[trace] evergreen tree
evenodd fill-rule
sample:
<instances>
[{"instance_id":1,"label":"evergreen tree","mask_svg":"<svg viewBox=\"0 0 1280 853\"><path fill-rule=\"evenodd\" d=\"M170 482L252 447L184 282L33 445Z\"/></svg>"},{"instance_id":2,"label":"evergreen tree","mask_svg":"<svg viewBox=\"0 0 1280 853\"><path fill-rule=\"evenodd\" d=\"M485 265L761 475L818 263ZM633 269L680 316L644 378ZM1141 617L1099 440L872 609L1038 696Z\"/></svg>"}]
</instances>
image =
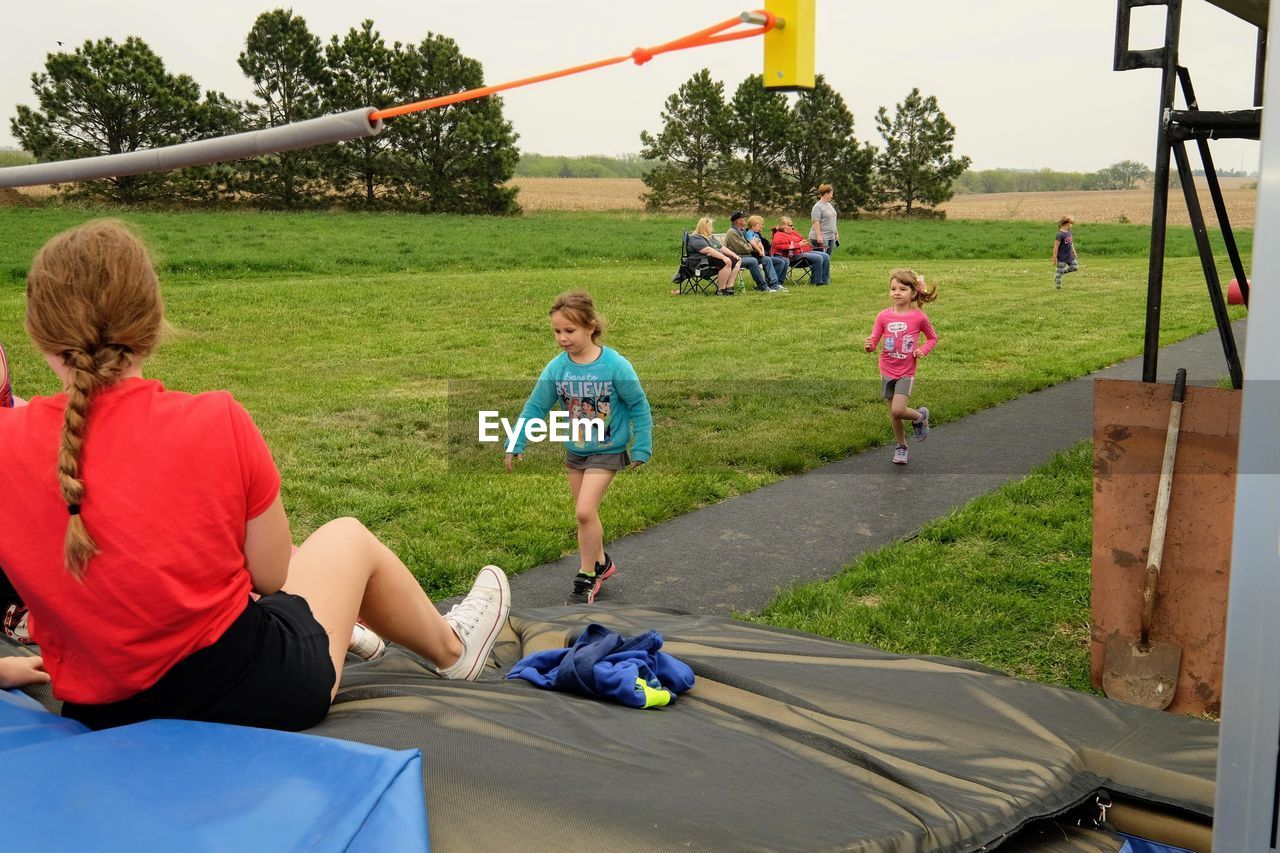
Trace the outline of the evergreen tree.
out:
<instances>
[{"instance_id":1,"label":"evergreen tree","mask_svg":"<svg viewBox=\"0 0 1280 853\"><path fill-rule=\"evenodd\" d=\"M352 28L341 41L334 35L324 51L328 70L322 87L323 113L339 113L366 106L385 107L394 102L391 78L395 54L373 27L373 20L364 20L359 29ZM395 168L390 135L384 131L378 135L340 143L324 159L326 171L339 195L362 200L366 206L374 206L380 193L388 193Z\"/></svg>"},{"instance_id":2,"label":"evergreen tree","mask_svg":"<svg viewBox=\"0 0 1280 853\"><path fill-rule=\"evenodd\" d=\"M274 127L313 118L320 114L320 93L326 70L322 57L320 40L310 32L304 19L288 10L278 9L259 15L247 37L245 50L238 57L239 66L252 83L256 101L248 104L248 120L253 127ZM320 173L317 149L278 153L259 158L248 166L247 189L268 203L291 209L316 197L320 188L316 186Z\"/></svg>"},{"instance_id":3,"label":"evergreen tree","mask_svg":"<svg viewBox=\"0 0 1280 853\"><path fill-rule=\"evenodd\" d=\"M724 100L724 85L711 79L709 70L703 68L667 99L662 113L663 127L656 137L642 130L642 158L657 161L657 165L643 178L648 190L645 196L646 206L652 210L673 207L692 207L701 212L720 210L730 203L733 189L731 185L731 145L730 112Z\"/></svg>"},{"instance_id":4,"label":"evergreen tree","mask_svg":"<svg viewBox=\"0 0 1280 853\"><path fill-rule=\"evenodd\" d=\"M792 110L792 126L787 155L787 171L792 205L803 211L805 219L817 197L817 186L829 182L835 190L835 204L842 216L855 216L857 209L869 207L873 202L871 177L874 149L870 144L859 144L854 134L854 119L842 96L828 85L822 75L817 75L814 89L802 92Z\"/></svg>"},{"instance_id":5,"label":"evergreen tree","mask_svg":"<svg viewBox=\"0 0 1280 853\"><path fill-rule=\"evenodd\" d=\"M120 44L109 38L86 42L71 53L61 52L47 55L45 71L32 74L32 85L39 104L38 110L20 104L9 126L23 148L42 161L50 161L131 152L188 141L208 132L207 120L212 113L201 108L199 87L190 76L168 74L161 59L140 38L130 37ZM126 203L162 197L170 191L172 178L164 173L111 178L67 187L69 194L102 197Z\"/></svg>"},{"instance_id":6,"label":"evergreen tree","mask_svg":"<svg viewBox=\"0 0 1280 853\"><path fill-rule=\"evenodd\" d=\"M401 203L424 212L504 214L518 212L515 188L504 185L513 175L519 155L515 143L517 136L503 116L501 97L491 96L396 118L386 129L397 157L396 196ZM419 101L485 85L481 63L462 54L453 39L429 33L419 45L397 46L392 69L392 85L397 101Z\"/></svg>"},{"instance_id":7,"label":"evergreen tree","mask_svg":"<svg viewBox=\"0 0 1280 853\"><path fill-rule=\"evenodd\" d=\"M901 207L908 216L917 205L932 207L953 198L955 182L972 162L968 156L953 157L955 128L940 110L935 96L922 97L919 88L913 88L904 101L896 106L894 115L891 119L883 106L879 109L876 121L877 127L885 142L885 148L876 156L878 187L881 197L890 204Z\"/></svg>"},{"instance_id":8,"label":"evergreen tree","mask_svg":"<svg viewBox=\"0 0 1280 853\"><path fill-rule=\"evenodd\" d=\"M243 190L243 165L234 161L194 167L169 173L170 187L168 196L176 201L205 203L221 201ZM233 100L218 92L210 91L199 105L198 116L198 138L220 137L246 131L245 104Z\"/></svg>"},{"instance_id":9,"label":"evergreen tree","mask_svg":"<svg viewBox=\"0 0 1280 853\"><path fill-rule=\"evenodd\" d=\"M784 172L788 135L792 127L791 111L782 92L764 89L762 75L752 75L744 80L737 90L730 104L730 135L738 157L733 161L732 183L748 211L779 209L786 205L786 178Z\"/></svg>"}]
</instances>

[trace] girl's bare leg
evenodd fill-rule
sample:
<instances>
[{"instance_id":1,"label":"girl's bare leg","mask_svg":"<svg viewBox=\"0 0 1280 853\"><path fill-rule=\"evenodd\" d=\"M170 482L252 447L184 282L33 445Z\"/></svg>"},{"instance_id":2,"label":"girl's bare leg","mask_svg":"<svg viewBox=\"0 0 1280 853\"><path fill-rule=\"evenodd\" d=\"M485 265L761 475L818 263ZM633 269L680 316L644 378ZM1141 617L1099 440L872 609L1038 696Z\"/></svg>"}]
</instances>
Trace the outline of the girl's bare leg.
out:
<instances>
[{"instance_id":1,"label":"girl's bare leg","mask_svg":"<svg viewBox=\"0 0 1280 853\"><path fill-rule=\"evenodd\" d=\"M603 536L602 525L599 516L599 507L603 497L616 472L597 469L592 469L584 472L575 502L581 571L587 574L594 574L595 565L604 561Z\"/></svg>"},{"instance_id":2,"label":"girl's bare leg","mask_svg":"<svg viewBox=\"0 0 1280 853\"><path fill-rule=\"evenodd\" d=\"M463 645L451 626L445 622L406 565L355 518L339 518L319 527L297 550L291 559L285 591L306 598L316 619L326 630L336 678L332 692L336 692L357 615L383 638L402 645L443 668L455 663L463 654Z\"/></svg>"},{"instance_id":3,"label":"girl's bare leg","mask_svg":"<svg viewBox=\"0 0 1280 853\"><path fill-rule=\"evenodd\" d=\"M913 422L920 417L920 412L908 406L908 398L900 394L894 394L890 406L890 416L895 436L899 445L906 445L904 422Z\"/></svg>"}]
</instances>

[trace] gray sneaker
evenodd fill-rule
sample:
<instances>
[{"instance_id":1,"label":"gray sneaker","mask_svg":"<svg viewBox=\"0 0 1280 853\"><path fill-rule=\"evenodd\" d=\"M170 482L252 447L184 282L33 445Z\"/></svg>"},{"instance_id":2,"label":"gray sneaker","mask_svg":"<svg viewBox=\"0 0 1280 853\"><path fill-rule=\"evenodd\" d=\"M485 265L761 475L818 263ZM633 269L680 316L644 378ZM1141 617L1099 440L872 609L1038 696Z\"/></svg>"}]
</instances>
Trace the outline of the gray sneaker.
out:
<instances>
[{"instance_id":1,"label":"gray sneaker","mask_svg":"<svg viewBox=\"0 0 1280 853\"><path fill-rule=\"evenodd\" d=\"M912 427L915 439L918 442L925 441L928 435L930 426L929 421L929 409L923 406L918 409L921 415L920 421L912 422Z\"/></svg>"},{"instance_id":2,"label":"gray sneaker","mask_svg":"<svg viewBox=\"0 0 1280 853\"><path fill-rule=\"evenodd\" d=\"M499 633L506 622L510 607L510 590L506 576L498 567L490 565L483 568L479 573L469 594L443 617L463 643L464 651L457 662L438 672L443 678L474 681L483 669Z\"/></svg>"},{"instance_id":3,"label":"gray sneaker","mask_svg":"<svg viewBox=\"0 0 1280 853\"><path fill-rule=\"evenodd\" d=\"M904 445L899 445L895 450L892 461L896 464L907 464L909 455L908 452L908 448Z\"/></svg>"}]
</instances>

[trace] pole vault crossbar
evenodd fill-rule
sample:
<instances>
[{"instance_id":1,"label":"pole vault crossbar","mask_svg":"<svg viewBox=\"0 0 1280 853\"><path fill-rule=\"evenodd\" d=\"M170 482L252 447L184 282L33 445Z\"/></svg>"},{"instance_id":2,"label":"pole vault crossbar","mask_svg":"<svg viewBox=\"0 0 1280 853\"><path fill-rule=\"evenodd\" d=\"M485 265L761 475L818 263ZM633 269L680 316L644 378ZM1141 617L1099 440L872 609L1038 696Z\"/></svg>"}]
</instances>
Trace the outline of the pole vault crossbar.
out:
<instances>
[{"instance_id":1,"label":"pole vault crossbar","mask_svg":"<svg viewBox=\"0 0 1280 853\"><path fill-rule=\"evenodd\" d=\"M20 187L94 180L166 171L296 150L314 146L371 137L381 132L384 122L372 116L376 112L371 106L292 124L140 151L13 167L0 170L0 187Z\"/></svg>"},{"instance_id":2,"label":"pole vault crossbar","mask_svg":"<svg viewBox=\"0 0 1280 853\"><path fill-rule=\"evenodd\" d=\"M374 136L382 131L383 120L484 97L518 87L531 85L632 60L639 66L664 53L724 43L785 30L785 20L765 9L745 13L669 42L649 48L638 48L627 54L506 83L458 92L442 97L380 110L367 107L286 125L140 151L21 166L0 169L0 189L86 181L166 171L256 157ZM793 0L789 8L800 19L787 31L787 41L798 43L804 34L813 35L812 0ZM739 24L753 25L751 29L728 32ZM806 3L807 14L799 15L800 3Z\"/></svg>"}]
</instances>

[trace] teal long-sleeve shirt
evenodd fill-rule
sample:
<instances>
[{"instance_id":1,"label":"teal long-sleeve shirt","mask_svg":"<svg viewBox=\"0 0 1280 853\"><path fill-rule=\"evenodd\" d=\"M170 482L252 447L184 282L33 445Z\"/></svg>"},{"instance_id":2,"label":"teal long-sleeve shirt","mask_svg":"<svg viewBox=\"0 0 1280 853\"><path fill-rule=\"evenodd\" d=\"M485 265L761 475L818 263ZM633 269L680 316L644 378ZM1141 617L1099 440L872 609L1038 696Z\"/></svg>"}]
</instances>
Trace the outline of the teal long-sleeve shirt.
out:
<instances>
[{"instance_id":1,"label":"teal long-sleeve shirt","mask_svg":"<svg viewBox=\"0 0 1280 853\"><path fill-rule=\"evenodd\" d=\"M595 433L581 441L565 443L566 449L578 455L622 453L635 437L630 452L633 461L646 462L651 457L653 422L649 404L634 368L625 358L609 347L603 346L597 359L587 364L576 364L564 351L553 358L543 370L520 415L522 425L512 451L517 454L524 452L527 441L525 426L532 419L545 418L552 407L558 405L567 411L570 419L598 419L604 422L604 441L595 440Z\"/></svg>"}]
</instances>

